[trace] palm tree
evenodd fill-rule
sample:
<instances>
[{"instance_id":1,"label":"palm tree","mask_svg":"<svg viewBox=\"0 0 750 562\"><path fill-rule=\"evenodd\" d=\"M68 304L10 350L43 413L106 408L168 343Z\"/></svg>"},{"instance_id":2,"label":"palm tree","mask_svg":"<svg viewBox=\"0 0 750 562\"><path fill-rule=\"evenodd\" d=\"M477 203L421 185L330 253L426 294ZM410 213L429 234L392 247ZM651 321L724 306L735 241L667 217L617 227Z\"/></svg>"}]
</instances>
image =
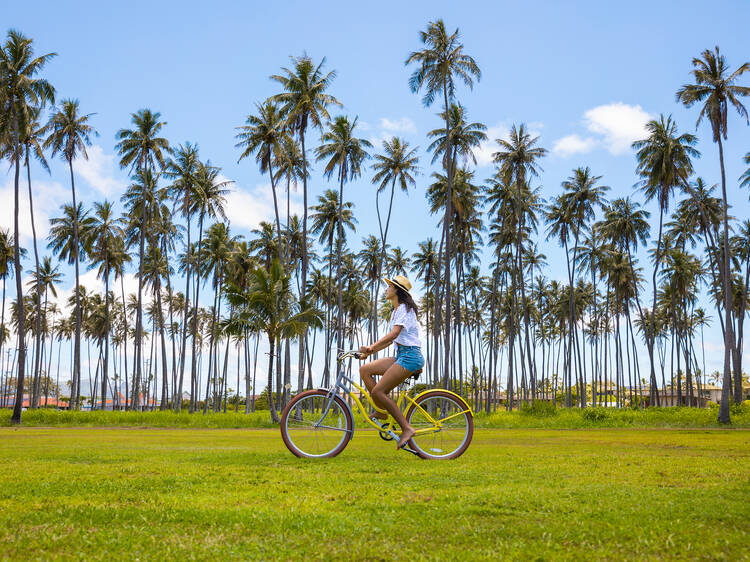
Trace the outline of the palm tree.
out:
<instances>
[{"instance_id":1,"label":"palm tree","mask_svg":"<svg viewBox=\"0 0 750 562\"><path fill-rule=\"evenodd\" d=\"M9 275L13 275L14 271L14 238L8 230L0 228L0 276L3 282L2 299L0 311L0 356L2 356L2 348L7 339L5 335L7 330L5 319L6 282ZM21 256L25 255L25 250L21 248Z\"/></svg>"},{"instance_id":2,"label":"palm tree","mask_svg":"<svg viewBox=\"0 0 750 562\"><path fill-rule=\"evenodd\" d=\"M362 248L358 255L365 279L369 284L371 300L371 306L368 335L371 341L374 341L373 337L376 332L375 326L376 322L377 304L376 286L379 281L381 273L383 257L383 252L381 249L381 240L374 235L370 235L363 239Z\"/></svg>"},{"instance_id":3,"label":"palm tree","mask_svg":"<svg viewBox=\"0 0 750 562\"><path fill-rule=\"evenodd\" d=\"M40 267L34 271L29 272L32 276L28 284L32 294L39 295L44 295L44 305L38 314L45 320L43 328L41 321L38 321L36 330L40 331L37 346L40 348L44 345L43 335L47 330L48 295L50 291L56 299L57 295L56 286L62 280L62 276L57 266L52 266L51 257L45 256ZM33 407L38 407L39 403L41 374L41 368L34 374L32 386ZM41 357L42 353L42 349L39 349L36 354ZM41 300L39 296L37 300Z\"/></svg>"},{"instance_id":4,"label":"palm tree","mask_svg":"<svg viewBox=\"0 0 750 562\"><path fill-rule=\"evenodd\" d=\"M186 220L187 228L186 252L189 253L191 249L191 219L195 211L196 189L196 176L199 164L198 145L187 142L173 151L173 158L165 165L164 176L173 181L169 189L174 201L175 207L179 206L180 212ZM187 339L187 321L190 302L190 284L192 276L191 267L192 260L188 259L185 267L186 287L184 292L182 334L180 349L179 381L176 391L176 396L182 397ZM180 412L182 405L181 398L172 402L175 411Z\"/></svg>"},{"instance_id":5,"label":"palm tree","mask_svg":"<svg viewBox=\"0 0 750 562\"><path fill-rule=\"evenodd\" d=\"M34 212L31 177L30 157L32 153L42 167L49 172L49 167L44 154L42 145L45 128L40 125L39 118L42 108L36 107L30 109L24 116L25 120L22 124L22 142L24 153L24 162L27 172L27 182L29 198L29 204L35 265L35 270L38 274L40 268ZM35 330L37 340L35 346L35 354L33 370L33 380L38 382L40 376L42 343L42 299L41 292L36 292L36 299ZM38 406L38 384L35 383L32 407Z\"/></svg>"},{"instance_id":6,"label":"palm tree","mask_svg":"<svg viewBox=\"0 0 750 562\"><path fill-rule=\"evenodd\" d=\"M299 181L302 181L305 171L305 162L299 145L289 133L285 132L280 141L276 155L275 164L277 168L276 177L276 182L282 179L286 179L286 230L289 231L291 219L291 197L290 193L292 182L296 189ZM287 252L286 263L287 269L292 264L293 260L291 254L293 249L290 247ZM291 240L287 241L291 244Z\"/></svg>"},{"instance_id":7,"label":"palm tree","mask_svg":"<svg viewBox=\"0 0 750 562\"><path fill-rule=\"evenodd\" d=\"M325 58L316 66L306 53L299 57L291 57L292 69L282 67L282 74L269 77L281 85L283 92L270 97L270 101L282 104L282 112L286 117L286 128L300 139L302 163L303 201L302 239L302 266L300 290L300 302L305 303L305 295L309 263L307 230L308 224L308 166L305 142L306 133L309 126L322 130L324 124L330 119L328 107L332 105L343 106L338 100L327 92L336 76L336 71L324 72ZM307 337L306 332L299 342L299 365L304 368L303 359Z\"/></svg>"},{"instance_id":8,"label":"palm tree","mask_svg":"<svg viewBox=\"0 0 750 562\"><path fill-rule=\"evenodd\" d=\"M170 153L169 142L159 135L166 122L159 121L161 114L147 109L142 109L131 115L131 121L134 125L134 129L120 129L116 135L118 141L116 148L120 156L120 168L129 168L131 172L135 171L136 183L132 188L142 183L143 188L154 191L157 179L154 175L156 165L162 170L165 166L165 157ZM150 206L142 200L140 207L138 290L138 304L136 312L135 356L136 374L136 385L140 384L141 378L142 352L141 344L142 334L142 310L143 266L145 243L145 232L148 226L146 216ZM134 407L139 407L139 387L133 388Z\"/></svg>"},{"instance_id":9,"label":"palm tree","mask_svg":"<svg viewBox=\"0 0 750 562\"><path fill-rule=\"evenodd\" d=\"M569 344L568 351L572 354L574 332L577 336L574 322L575 300L574 286L579 242L582 231L588 229L587 225L594 217L596 209L604 204L604 193L610 189L606 186L596 185L602 176L592 176L590 169L587 167L574 169L573 174L561 184L565 191L561 198L564 208L565 217L572 232L574 240L573 257L567 260L568 266L570 297L569 295L569 314L571 330L569 332ZM581 373L582 364L580 357L580 348L576 344L576 349L578 356L578 373L579 395L582 407L586 406L585 382L582 378ZM568 360L568 367L569 373L572 366L572 360ZM569 250L566 245L566 257Z\"/></svg>"},{"instance_id":10,"label":"palm tree","mask_svg":"<svg viewBox=\"0 0 750 562\"><path fill-rule=\"evenodd\" d=\"M371 183L378 185L376 193L376 209L380 233L382 253L376 277L376 284L374 288L374 302L377 302L381 275L387 244L387 238L391 216L396 183L398 182L400 189L408 194L409 186L415 186L416 182L414 178L419 172L418 163L417 148L410 149L407 141L394 137L389 140L383 140L383 154L374 155L375 161L372 167L375 172ZM390 184L390 194L388 212L386 216L385 227L383 227L379 205L379 196ZM375 308L372 312L374 321ZM376 340L378 335L374 334Z\"/></svg>"},{"instance_id":11,"label":"palm tree","mask_svg":"<svg viewBox=\"0 0 750 562\"><path fill-rule=\"evenodd\" d=\"M275 259L268 272L263 268L255 268L251 273L248 291L239 292L236 287L230 287L227 297L231 305L238 310L235 323L239 325L244 325L246 329L259 329L266 334L269 347L269 355L267 384L268 400L271 418L274 423L279 422L273 398L273 368L277 339L300 337L309 326L316 327L320 325L320 313L312 308L302 309L295 300L290 287L290 276L284 273L281 263Z\"/></svg>"},{"instance_id":12,"label":"palm tree","mask_svg":"<svg viewBox=\"0 0 750 562\"><path fill-rule=\"evenodd\" d=\"M101 392L102 410L106 404L106 392L108 379L110 319L109 283L111 274L118 266L124 246L122 240L124 236L120 218L115 217L112 203L106 200L101 203L94 203L94 210L86 244L91 269L98 268L97 275L104 278L104 333L105 337Z\"/></svg>"},{"instance_id":13,"label":"palm tree","mask_svg":"<svg viewBox=\"0 0 750 562\"><path fill-rule=\"evenodd\" d=\"M220 170L208 162L198 164L195 177L196 185L196 194L195 207L198 213L199 235L195 257L196 261L195 266L196 277L195 292L193 299L196 308L198 307L201 279L204 271L201 264L203 239L203 225L206 217L213 218L219 217L223 220L227 220L225 211L227 188L232 182L228 180L223 180L219 178ZM192 340L191 387L190 414L194 411L196 401L199 390L197 386L197 361L198 315L193 313Z\"/></svg>"},{"instance_id":14,"label":"palm tree","mask_svg":"<svg viewBox=\"0 0 750 562\"><path fill-rule=\"evenodd\" d=\"M636 155L638 163L637 170L642 179L639 185L644 192L648 202L656 197L659 210L659 227L652 280L653 300L651 310L656 311L657 287L657 278L662 256L663 218L669 206L669 201L675 187L681 186L686 187L693 170L691 158L695 158L701 155L694 147L697 141L696 137L688 133L678 135L676 124L669 115L666 119L663 114L658 119L647 122L646 129L649 134L647 138L634 142L632 146L637 151ZM652 386L656 379L654 360L655 327L656 315L650 314L651 326L646 332L646 340L650 364L650 378Z\"/></svg>"},{"instance_id":15,"label":"palm tree","mask_svg":"<svg viewBox=\"0 0 750 562\"><path fill-rule=\"evenodd\" d=\"M84 241L86 240L92 221L82 203L78 203L76 209L71 205L63 205L63 217L54 218L50 220L51 227L48 237L48 246L62 260L67 260L68 264L73 265L81 254L85 255ZM78 407L80 395L80 363L78 371L75 370L76 354L74 350L78 349L80 356L80 332L82 321L82 306L80 302L80 287L77 283L73 298L74 304L73 319L78 340L74 340L74 349L73 362L74 368L71 379L71 407ZM80 318L81 322L76 321Z\"/></svg>"},{"instance_id":16,"label":"palm tree","mask_svg":"<svg viewBox=\"0 0 750 562\"><path fill-rule=\"evenodd\" d=\"M547 150L537 145L539 137L532 137L523 123L518 127L514 124L511 128L509 140L495 139L501 149L493 154L493 158L498 167L498 179L503 185L515 187L515 202L513 209L516 237L515 259L516 265L514 274L521 274L520 285L522 292L522 302L525 309L525 284L521 259L522 238L526 229L523 199L524 190L530 192L528 183L532 177L537 177L541 168L537 161L546 155ZM512 313L510 317L509 358L508 383L507 387L508 403L511 408L513 404L513 385L512 376L513 346L516 334L515 317ZM516 307L516 291L511 291L511 306L514 311Z\"/></svg>"},{"instance_id":17,"label":"palm tree","mask_svg":"<svg viewBox=\"0 0 750 562\"><path fill-rule=\"evenodd\" d=\"M327 306L326 325L326 342L325 361L323 377L324 381L328 382L330 351L332 333L329 331L332 323L330 312L330 304L331 286L333 275L333 247L334 235L338 233L339 246L337 252L339 253L344 242L343 233L344 226L354 231L356 220L353 216L353 206L351 202L340 203L338 192L328 189L323 195L319 196L318 205L313 206L312 225L312 232L319 235L319 242L328 246L328 270L327 283L328 287L326 295L330 298L326 299ZM341 259L338 260L340 273ZM340 282L341 275L337 275Z\"/></svg>"},{"instance_id":18,"label":"palm tree","mask_svg":"<svg viewBox=\"0 0 750 562\"><path fill-rule=\"evenodd\" d=\"M10 30L5 43L0 49L0 91L2 91L2 115L0 121L7 123L10 160L15 164L14 188L14 261L16 272L17 307L19 307L18 322L17 391L11 423L20 425L23 396L26 350L25 343L24 305L19 240L19 189L20 161L22 153L22 123L31 121L28 117L33 108L43 107L48 103L54 103L54 89L48 81L36 76L57 53L50 53L34 58L32 41L15 30Z\"/></svg>"},{"instance_id":19,"label":"palm tree","mask_svg":"<svg viewBox=\"0 0 750 562\"><path fill-rule=\"evenodd\" d=\"M343 311L342 298L341 255L343 244L343 189L344 183L360 176L363 161L370 157L365 150L373 145L365 139L355 137L354 134L358 119L351 121L345 116L337 116L322 137L322 143L316 150L316 159L325 161L324 174L329 180L336 173L339 183L337 230L338 241L337 247L337 344L339 351L343 351Z\"/></svg>"},{"instance_id":20,"label":"palm tree","mask_svg":"<svg viewBox=\"0 0 750 562\"><path fill-rule=\"evenodd\" d=\"M649 235L650 227L648 221L650 214L647 210L641 209L639 204L632 201L629 197L615 199L604 210L604 218L600 225L601 233L604 239L626 255L631 268L631 279L636 279L635 268L632 256L637 250L639 242L644 246ZM650 375L650 403L660 406L660 399L657 388L657 383L654 370ZM639 322L642 326L647 324L646 314L641 305L638 290L634 295L639 314Z\"/></svg>"},{"instance_id":21,"label":"palm tree","mask_svg":"<svg viewBox=\"0 0 750 562\"><path fill-rule=\"evenodd\" d=\"M280 143L284 135L283 127L284 123L281 111L277 105L269 100L262 104L256 104L257 115L248 115L246 124L238 128L240 132L235 137L241 140L234 147L244 149L238 161L240 161L256 152L256 160L262 173L268 172L271 183L278 240L277 246L279 259L283 264L282 251L282 239L277 196L275 178L273 171L274 160L278 157Z\"/></svg>"},{"instance_id":22,"label":"palm tree","mask_svg":"<svg viewBox=\"0 0 750 562\"><path fill-rule=\"evenodd\" d=\"M732 301L732 283L730 273L728 206L722 137L726 141L728 128L728 110L730 103L750 125L750 116L739 98L750 95L750 87L736 85L737 79L746 72L750 71L750 62L745 62L732 73L717 45L713 52L708 49L703 51L700 58L694 58L692 62L694 68L691 72L696 83L682 86L676 93L676 99L687 107L691 107L694 103L703 103L695 126L697 128L705 116L711 124L713 141L718 143L722 186L723 216L723 256L722 279L725 315L725 359L723 388L718 421L729 424L729 393L731 389L731 360L734 359L735 369L735 401L742 398L742 371L736 351L731 316L733 308Z\"/></svg>"},{"instance_id":23,"label":"palm tree","mask_svg":"<svg viewBox=\"0 0 750 562\"><path fill-rule=\"evenodd\" d=\"M420 40L426 48L411 53L405 61L405 66L414 63L418 66L409 78L410 89L414 94L424 88L423 105L430 107L442 90L444 104L445 136L449 138L451 127L449 116L449 101L454 100L456 83L459 78L468 88L473 88L473 80L481 80L481 71L473 58L464 53L458 28L449 36L442 18L428 24L426 31L420 32ZM443 166L446 172L447 182L447 190L444 226L445 246L445 269L447 273L444 277L445 306L447 311L451 311L450 268L452 250L451 246L450 219L452 212L454 164L451 152L447 149L443 154ZM450 376L450 354L451 314L447 313L445 317L444 376L446 387Z\"/></svg>"}]
</instances>

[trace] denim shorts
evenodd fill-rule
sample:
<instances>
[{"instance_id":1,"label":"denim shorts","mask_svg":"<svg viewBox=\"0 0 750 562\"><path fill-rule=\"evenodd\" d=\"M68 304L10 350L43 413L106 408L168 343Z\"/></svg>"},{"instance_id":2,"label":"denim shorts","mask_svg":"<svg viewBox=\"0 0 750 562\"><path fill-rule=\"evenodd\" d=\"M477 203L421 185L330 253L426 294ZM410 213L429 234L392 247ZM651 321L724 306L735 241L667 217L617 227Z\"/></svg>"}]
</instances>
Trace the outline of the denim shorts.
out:
<instances>
[{"instance_id":1,"label":"denim shorts","mask_svg":"<svg viewBox=\"0 0 750 562\"><path fill-rule=\"evenodd\" d=\"M412 373L422 369L425 363L420 347L416 346L404 346L398 345L396 357L396 363Z\"/></svg>"}]
</instances>

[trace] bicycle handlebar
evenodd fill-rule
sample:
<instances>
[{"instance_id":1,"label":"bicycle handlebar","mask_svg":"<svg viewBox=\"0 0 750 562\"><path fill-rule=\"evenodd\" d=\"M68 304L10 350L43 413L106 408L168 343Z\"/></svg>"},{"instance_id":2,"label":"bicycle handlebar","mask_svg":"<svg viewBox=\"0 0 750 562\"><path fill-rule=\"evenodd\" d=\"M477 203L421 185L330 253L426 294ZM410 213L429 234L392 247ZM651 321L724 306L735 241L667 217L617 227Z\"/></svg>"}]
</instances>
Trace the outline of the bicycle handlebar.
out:
<instances>
[{"instance_id":1,"label":"bicycle handlebar","mask_svg":"<svg viewBox=\"0 0 750 562\"><path fill-rule=\"evenodd\" d=\"M357 350L351 350L349 351L343 352L339 354L337 358L338 362L341 362L348 358L352 357L357 359L361 359L361 355L359 351Z\"/></svg>"}]
</instances>

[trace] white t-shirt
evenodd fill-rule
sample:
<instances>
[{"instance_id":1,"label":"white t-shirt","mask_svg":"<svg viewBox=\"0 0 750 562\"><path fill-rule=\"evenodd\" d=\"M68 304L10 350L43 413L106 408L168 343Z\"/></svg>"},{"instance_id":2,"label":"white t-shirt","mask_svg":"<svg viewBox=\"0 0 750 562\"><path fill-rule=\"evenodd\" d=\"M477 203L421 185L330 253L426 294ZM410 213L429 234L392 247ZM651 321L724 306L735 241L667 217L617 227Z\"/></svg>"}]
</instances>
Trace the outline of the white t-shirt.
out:
<instances>
[{"instance_id":1,"label":"white t-shirt","mask_svg":"<svg viewBox=\"0 0 750 562\"><path fill-rule=\"evenodd\" d=\"M391 316L389 331L395 326L402 326L402 330L394 342L403 346L414 346L421 347L421 341L419 335L419 324L415 312L401 302Z\"/></svg>"}]
</instances>

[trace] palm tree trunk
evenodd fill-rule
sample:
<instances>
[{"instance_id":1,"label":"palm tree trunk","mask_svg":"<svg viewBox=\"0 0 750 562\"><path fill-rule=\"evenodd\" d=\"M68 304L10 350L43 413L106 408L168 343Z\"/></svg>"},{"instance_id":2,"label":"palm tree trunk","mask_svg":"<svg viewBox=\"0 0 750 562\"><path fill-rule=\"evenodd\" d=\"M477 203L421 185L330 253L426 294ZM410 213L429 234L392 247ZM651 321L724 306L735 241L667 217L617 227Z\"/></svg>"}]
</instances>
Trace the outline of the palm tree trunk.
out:
<instances>
[{"instance_id":1,"label":"palm tree trunk","mask_svg":"<svg viewBox=\"0 0 750 562\"><path fill-rule=\"evenodd\" d=\"M127 363L127 335L128 331L127 318L127 312L124 288L124 276L121 272L120 276L121 286L121 292L123 308L123 342L124 364L124 371L123 369L125 384L125 406L126 412L129 408L129 387L128 378L129 380L128 372L129 374Z\"/></svg>"},{"instance_id":2,"label":"palm tree trunk","mask_svg":"<svg viewBox=\"0 0 750 562\"><path fill-rule=\"evenodd\" d=\"M184 303L182 319L182 340L181 344L179 381L176 393L179 398L173 404L175 411L180 412L182 408L182 401L185 363L187 336L187 330L190 295L190 281L192 276L191 267L191 258L190 254L191 250L190 242L191 228L189 205L189 188L188 191L186 207L187 221L187 231L186 254L188 256L186 268L186 290L184 296ZM192 379L191 381L191 399L192 397Z\"/></svg>"},{"instance_id":3,"label":"palm tree trunk","mask_svg":"<svg viewBox=\"0 0 750 562\"><path fill-rule=\"evenodd\" d=\"M445 307L446 312L445 317L444 362L444 388L449 388L449 383L451 376L450 368L451 348L450 342L451 336L451 320L452 320L450 275L451 267L451 256L452 250L451 241L452 203L453 172L452 159L449 151L445 156L447 186L446 203L446 209L444 217L445 241L445 273L444 277ZM443 91L445 114L445 138L449 139L450 126L449 119L449 109L447 91L447 83L444 77L443 82ZM446 150L450 150L449 145Z\"/></svg>"},{"instance_id":4,"label":"palm tree trunk","mask_svg":"<svg viewBox=\"0 0 750 562\"><path fill-rule=\"evenodd\" d=\"M74 382L73 386L74 392L71 393L71 406L78 410L80 403L80 363L81 341L81 316L79 286L79 231L75 184L72 163L72 159L68 159L71 182L73 209L74 243L75 283L75 327L73 376Z\"/></svg>"},{"instance_id":5,"label":"palm tree trunk","mask_svg":"<svg viewBox=\"0 0 750 562\"><path fill-rule=\"evenodd\" d=\"M273 334L268 334L269 350L269 354L268 373L267 382L268 404L271 416L272 423L279 423L280 420L277 414L273 398L273 366L275 351L275 346L276 338Z\"/></svg>"},{"instance_id":6,"label":"palm tree trunk","mask_svg":"<svg viewBox=\"0 0 750 562\"><path fill-rule=\"evenodd\" d=\"M339 197L337 219L337 312L337 350L336 357L344 350L343 345L343 310L342 299L341 258L343 243L343 223L342 225L344 172L342 167L339 174L340 176Z\"/></svg>"},{"instance_id":7,"label":"palm tree trunk","mask_svg":"<svg viewBox=\"0 0 750 562\"><path fill-rule=\"evenodd\" d=\"M196 384L196 359L198 307L200 284L200 253L202 242L202 231L205 208L203 205L199 219L199 238L196 253L196 280L194 304L194 310L192 322L192 349L191 372L191 396L189 409L189 413L193 413L195 410L196 403L199 390Z\"/></svg>"},{"instance_id":8,"label":"palm tree trunk","mask_svg":"<svg viewBox=\"0 0 750 562\"><path fill-rule=\"evenodd\" d=\"M106 393L108 374L109 352L109 272L108 263L105 270L105 343L104 362L102 374L101 407L103 411L106 407ZM113 395L113 411L114 409L114 393Z\"/></svg>"},{"instance_id":9,"label":"palm tree trunk","mask_svg":"<svg viewBox=\"0 0 750 562\"><path fill-rule=\"evenodd\" d=\"M23 400L24 379L25 371L25 313L23 301L22 276L22 270L20 258L19 235L19 178L20 172L19 145L18 140L19 136L18 117L14 110L16 139L14 156L15 162L14 191L14 261L17 298L18 363L16 396L11 420L11 424L20 424ZM14 107L13 102L9 106Z\"/></svg>"},{"instance_id":10,"label":"palm tree trunk","mask_svg":"<svg viewBox=\"0 0 750 562\"><path fill-rule=\"evenodd\" d=\"M302 229L303 233L302 242L302 278L300 288L300 303L304 304L306 301L306 286L308 263L307 224L308 216L308 200L307 177L307 161L305 147L305 129L299 130L303 160L303 214ZM298 362L299 380L304 380L305 368L305 359L306 345L308 336L307 327L299 337L298 344Z\"/></svg>"},{"instance_id":11,"label":"palm tree trunk","mask_svg":"<svg viewBox=\"0 0 750 562\"><path fill-rule=\"evenodd\" d=\"M29 200L29 206L32 231L32 237L34 253L37 288L36 301L36 337L34 367L33 372L32 396L30 402L30 406L35 409L39 404L39 389L41 373L41 364L42 335L41 324L42 319L40 282L39 275L39 259L33 205L32 187L31 182L29 160L29 149L27 145L25 152L25 166L27 170L27 180Z\"/></svg>"},{"instance_id":12,"label":"palm tree trunk","mask_svg":"<svg viewBox=\"0 0 750 562\"><path fill-rule=\"evenodd\" d=\"M719 423L730 423L729 403L732 379L731 374L731 360L734 342L732 315L732 283L730 275L728 223L727 209L728 205L722 140L719 134L718 141L721 168L722 190L723 256L723 285L725 317L725 328L724 337L725 341L724 358L724 367L721 398L718 419ZM739 390L737 394L741 397L741 377L738 383Z\"/></svg>"}]
</instances>

